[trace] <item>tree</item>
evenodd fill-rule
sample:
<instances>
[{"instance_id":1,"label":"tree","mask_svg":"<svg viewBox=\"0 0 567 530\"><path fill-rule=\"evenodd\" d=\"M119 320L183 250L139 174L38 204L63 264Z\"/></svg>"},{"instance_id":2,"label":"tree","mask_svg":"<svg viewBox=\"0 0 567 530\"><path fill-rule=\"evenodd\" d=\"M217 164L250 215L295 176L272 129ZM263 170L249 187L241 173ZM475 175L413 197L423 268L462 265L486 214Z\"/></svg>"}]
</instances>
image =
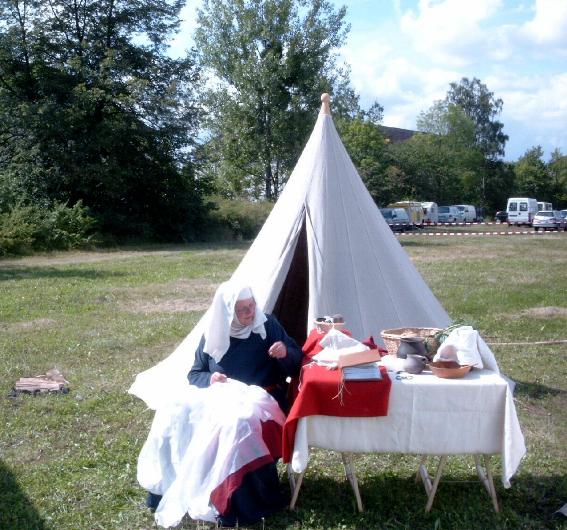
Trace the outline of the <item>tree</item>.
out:
<instances>
[{"instance_id":1,"label":"tree","mask_svg":"<svg viewBox=\"0 0 567 530\"><path fill-rule=\"evenodd\" d=\"M527 150L524 154L515 164L515 169L517 193L523 195L536 198L540 201L552 202L554 193L551 183L551 176L547 166L543 160L543 149L538 145Z\"/></svg>"},{"instance_id":2,"label":"tree","mask_svg":"<svg viewBox=\"0 0 567 530\"><path fill-rule=\"evenodd\" d=\"M167 236L186 234L189 208L201 208L195 184L184 169L190 161L188 155L198 118L193 91L199 77L192 56L176 59L168 58L166 42L179 25L178 15L183 0L141 0L135 3L125 0L0 0L0 124L0 189L8 195L47 205L57 201L74 204L81 199L102 222L103 229L126 233Z\"/></svg>"},{"instance_id":3,"label":"tree","mask_svg":"<svg viewBox=\"0 0 567 530\"><path fill-rule=\"evenodd\" d=\"M508 138L503 132L503 124L496 119L502 110L503 102L495 97L479 79L462 78L459 83L451 83L450 88L444 100L436 102L430 110L421 114L418 120L418 130L444 138L429 143L437 144L439 158L453 165L439 168L444 174L451 173L458 182L444 182L443 187L447 186L454 191L459 190L460 196L454 198L459 202L466 201L486 207L490 204L499 201L499 197L489 195L489 191L499 191L498 185L508 181L509 172L504 171L499 159L504 153L505 144Z\"/></svg>"},{"instance_id":4,"label":"tree","mask_svg":"<svg viewBox=\"0 0 567 530\"><path fill-rule=\"evenodd\" d=\"M347 151L372 197L377 204L384 205L394 200L398 187L389 177L386 171L387 167L385 154L387 144L378 124L381 120L382 109L376 102L368 112L361 112L357 117L344 116L335 118L336 126Z\"/></svg>"},{"instance_id":5,"label":"tree","mask_svg":"<svg viewBox=\"0 0 567 530\"><path fill-rule=\"evenodd\" d=\"M480 175L478 170L482 161L482 156L476 147L474 123L459 106L443 101L437 101L429 110L420 114L417 121L418 130L421 132L402 144L392 146L389 150L392 156L392 163L406 174L406 186L405 193L408 198L445 203L469 201L478 204Z\"/></svg>"},{"instance_id":6,"label":"tree","mask_svg":"<svg viewBox=\"0 0 567 530\"><path fill-rule=\"evenodd\" d=\"M198 14L198 26L195 36L202 65L208 67L217 85L206 93L209 169L216 173L231 193L276 199L295 163L315 118L314 109L319 107L320 94L336 87L345 101L354 94L344 90L348 72L337 68L334 50L343 42L349 27L344 24L345 7L335 11L331 3L325 0L205 0Z\"/></svg>"},{"instance_id":7,"label":"tree","mask_svg":"<svg viewBox=\"0 0 567 530\"><path fill-rule=\"evenodd\" d=\"M444 137L425 133L418 133L408 140L402 143L392 145L388 150L391 158L390 165L397 169L397 174L403 174L404 188L398 198L410 199L422 201L432 201L442 204L453 204L460 201L462 196L462 183L459 170L460 164L458 156L447 144Z\"/></svg>"},{"instance_id":8,"label":"tree","mask_svg":"<svg viewBox=\"0 0 567 530\"><path fill-rule=\"evenodd\" d=\"M551 185L554 190L553 202L554 206L565 208L567 207L567 156L563 155L560 149L555 149L551 154L550 160L548 164L548 169L550 173Z\"/></svg>"},{"instance_id":9,"label":"tree","mask_svg":"<svg viewBox=\"0 0 567 530\"><path fill-rule=\"evenodd\" d=\"M495 99L493 93L477 78L469 79L465 77L458 83L450 83L450 89L446 96L446 103L459 106L475 125L475 142L477 147L487 159L494 160L504 155L505 144L509 137L502 132L504 125L495 119L501 112L504 102L500 99Z\"/></svg>"}]
</instances>

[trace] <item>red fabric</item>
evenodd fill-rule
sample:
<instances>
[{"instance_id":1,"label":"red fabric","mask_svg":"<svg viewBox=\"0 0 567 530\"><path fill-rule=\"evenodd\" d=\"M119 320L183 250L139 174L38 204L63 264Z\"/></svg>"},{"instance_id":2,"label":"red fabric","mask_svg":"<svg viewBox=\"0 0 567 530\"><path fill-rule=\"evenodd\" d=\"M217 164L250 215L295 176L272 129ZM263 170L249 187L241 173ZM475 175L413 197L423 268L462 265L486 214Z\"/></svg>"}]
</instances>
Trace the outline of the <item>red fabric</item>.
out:
<instances>
[{"instance_id":1,"label":"red fabric","mask_svg":"<svg viewBox=\"0 0 567 530\"><path fill-rule=\"evenodd\" d=\"M282 427L275 420L269 420L262 423L262 438L274 460L281 458L282 454Z\"/></svg>"},{"instance_id":2,"label":"red fabric","mask_svg":"<svg viewBox=\"0 0 567 530\"><path fill-rule=\"evenodd\" d=\"M264 442L268 448L270 454L256 459L250 462L229 476L211 492L210 500L221 516L230 510L230 500L233 493L240 486L245 475L249 472L254 471L269 463L273 462L282 456L282 427L276 422L271 420L262 423L262 437Z\"/></svg>"},{"instance_id":3,"label":"red fabric","mask_svg":"<svg viewBox=\"0 0 567 530\"><path fill-rule=\"evenodd\" d=\"M301 389L292 407L284 426L283 435L283 461L289 464L292 456L297 423L300 418L313 415L320 415L346 417L370 417L387 415L391 382L385 367L380 366L382 381L345 381L342 396L342 403L338 396L341 376L340 370L332 370L313 364L302 368L301 379Z\"/></svg>"},{"instance_id":4,"label":"red fabric","mask_svg":"<svg viewBox=\"0 0 567 530\"><path fill-rule=\"evenodd\" d=\"M302 365L305 365L311 362L313 356L320 352L323 348L320 344L320 340L325 337L326 332L320 332L315 328L311 330L311 331L302 348L304 355L302 361ZM294 402L298 395L299 389L298 390L299 382L298 377L293 377L290 382L287 397L291 406ZM341 330L347 336L352 337L352 333L347 329L345 328Z\"/></svg>"},{"instance_id":5,"label":"red fabric","mask_svg":"<svg viewBox=\"0 0 567 530\"><path fill-rule=\"evenodd\" d=\"M369 336L369 337L361 341L362 343L363 344L367 346L371 349L377 349L379 352L381 357L389 353L386 349L379 346L375 343L373 336Z\"/></svg>"},{"instance_id":6,"label":"red fabric","mask_svg":"<svg viewBox=\"0 0 567 530\"><path fill-rule=\"evenodd\" d=\"M307 359L307 361L304 357L304 364L310 360L313 356L320 352L323 348L318 341L325 337L326 332L319 332L315 327L310 333L303 346L302 350ZM347 329L345 328L341 330L346 336L352 337L352 333Z\"/></svg>"},{"instance_id":7,"label":"red fabric","mask_svg":"<svg viewBox=\"0 0 567 530\"><path fill-rule=\"evenodd\" d=\"M310 333L303 346L302 349L304 356L302 360L302 365L308 364L316 354L320 352L323 348L320 344L320 340L325 337L326 332L319 332L315 327ZM297 378L292 378L288 390L288 399L290 404L293 405L299 393L299 382ZM361 342L371 349L378 349L381 356L388 354L387 350L375 344L373 336L370 336ZM341 331L347 336L352 337L350 330L343 328Z\"/></svg>"}]
</instances>

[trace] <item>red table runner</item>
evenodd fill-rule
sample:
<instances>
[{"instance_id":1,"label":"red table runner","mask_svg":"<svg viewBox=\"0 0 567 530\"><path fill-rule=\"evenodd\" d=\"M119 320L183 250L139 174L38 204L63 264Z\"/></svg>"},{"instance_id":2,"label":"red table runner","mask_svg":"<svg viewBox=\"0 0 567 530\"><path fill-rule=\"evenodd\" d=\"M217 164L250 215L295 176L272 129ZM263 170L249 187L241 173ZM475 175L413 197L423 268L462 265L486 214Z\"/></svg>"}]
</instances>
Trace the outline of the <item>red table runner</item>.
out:
<instances>
[{"instance_id":1,"label":"red table runner","mask_svg":"<svg viewBox=\"0 0 567 530\"><path fill-rule=\"evenodd\" d=\"M290 411L283 430L283 461L287 463L291 461L297 424L300 418L313 415L320 415L346 417L371 417L387 415L391 381L384 366L380 366L382 381L345 381L341 399L339 395L341 383L341 371L337 369L333 370L314 364L309 364L303 367L301 374L301 386L300 391Z\"/></svg>"}]
</instances>

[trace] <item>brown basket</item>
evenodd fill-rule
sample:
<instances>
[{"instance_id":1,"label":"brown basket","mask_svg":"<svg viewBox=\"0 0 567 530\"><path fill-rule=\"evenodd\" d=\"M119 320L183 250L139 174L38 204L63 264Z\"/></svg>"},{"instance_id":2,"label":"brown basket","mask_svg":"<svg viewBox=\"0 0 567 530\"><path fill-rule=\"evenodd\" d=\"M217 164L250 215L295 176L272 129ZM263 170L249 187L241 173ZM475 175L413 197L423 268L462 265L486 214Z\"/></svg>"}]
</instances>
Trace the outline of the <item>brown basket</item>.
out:
<instances>
[{"instance_id":1,"label":"brown basket","mask_svg":"<svg viewBox=\"0 0 567 530\"><path fill-rule=\"evenodd\" d=\"M432 337L437 333L441 331L441 328L409 327L405 327L401 328L384 329L380 334L390 355L396 355L400 342L400 338L403 336L415 336L423 338ZM432 343L426 344L429 355L433 356L440 345L438 339Z\"/></svg>"}]
</instances>

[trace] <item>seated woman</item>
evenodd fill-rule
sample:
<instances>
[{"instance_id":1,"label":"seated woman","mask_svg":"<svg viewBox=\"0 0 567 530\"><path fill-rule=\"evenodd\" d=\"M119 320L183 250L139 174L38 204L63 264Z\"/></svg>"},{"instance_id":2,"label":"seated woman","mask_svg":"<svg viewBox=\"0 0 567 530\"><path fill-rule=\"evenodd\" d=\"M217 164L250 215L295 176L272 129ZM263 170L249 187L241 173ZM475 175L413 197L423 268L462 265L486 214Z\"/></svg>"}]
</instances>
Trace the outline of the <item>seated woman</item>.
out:
<instances>
[{"instance_id":1,"label":"seated woman","mask_svg":"<svg viewBox=\"0 0 567 530\"><path fill-rule=\"evenodd\" d=\"M275 317L265 314L258 308L250 287L236 288L228 283L220 285L215 295L204 335L196 352L194 364L188 375L190 384L203 389L213 386L220 391L226 383L235 380L264 388L277 402L282 410L287 412L286 379L297 375L301 364L302 352L293 339L289 337ZM269 458L261 467L253 468L243 475L239 472L237 481L231 481L231 487L217 488L211 493L211 502L219 512L219 522L224 526L249 525L281 509L287 504L287 500L280 490L276 465L274 458ZM268 434L262 425L261 436L270 438L270 453L275 456L281 454L281 430ZM147 504L156 508L162 496L150 494ZM238 424L249 421L246 414L234 419ZM220 491L229 497L218 502L215 496ZM275 418L275 413L268 414L265 407L260 414ZM250 423L244 430L253 430L254 426ZM150 459L149 453L144 456L145 462ZM191 423L190 418L180 423ZM220 395L218 391L210 395ZM158 422L158 413L154 422Z\"/></svg>"}]
</instances>

